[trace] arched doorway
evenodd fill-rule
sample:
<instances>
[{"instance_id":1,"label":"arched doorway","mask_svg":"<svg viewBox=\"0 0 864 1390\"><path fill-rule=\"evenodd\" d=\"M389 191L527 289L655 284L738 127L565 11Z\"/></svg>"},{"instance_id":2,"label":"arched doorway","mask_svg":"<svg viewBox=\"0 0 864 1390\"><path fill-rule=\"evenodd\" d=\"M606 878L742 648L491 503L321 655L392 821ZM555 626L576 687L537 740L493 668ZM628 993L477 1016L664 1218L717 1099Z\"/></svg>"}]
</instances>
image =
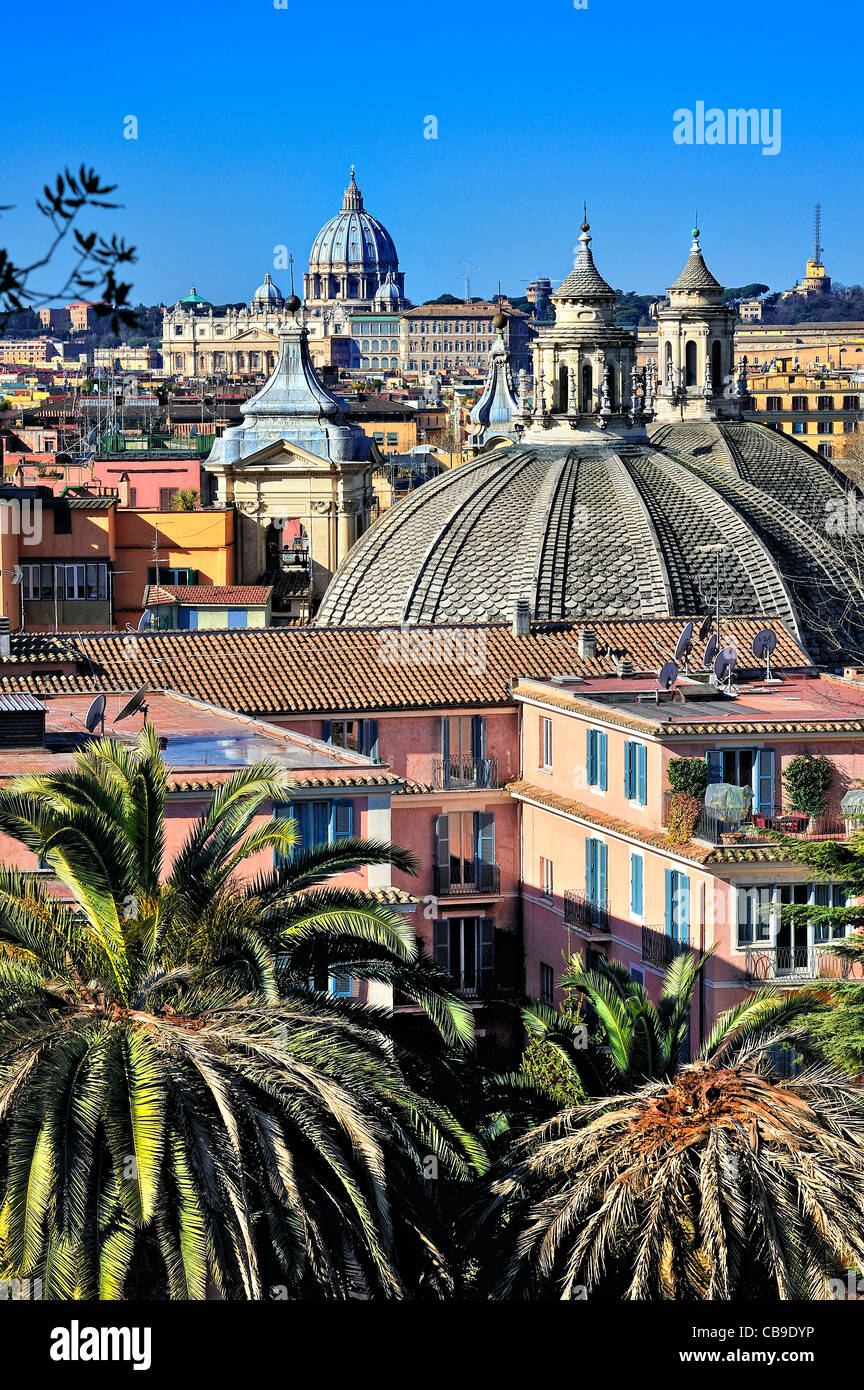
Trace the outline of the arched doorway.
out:
<instances>
[{"instance_id":1,"label":"arched doorway","mask_svg":"<svg viewBox=\"0 0 864 1390\"><path fill-rule=\"evenodd\" d=\"M593 371L590 364L584 364L582 371L582 408L583 412L589 413L593 411L594 406L593 391Z\"/></svg>"},{"instance_id":2,"label":"arched doorway","mask_svg":"<svg viewBox=\"0 0 864 1390\"><path fill-rule=\"evenodd\" d=\"M697 365L698 361L697 346L695 340L688 340L686 344L685 353L685 383L687 387L698 385L698 370Z\"/></svg>"},{"instance_id":3,"label":"arched doorway","mask_svg":"<svg viewBox=\"0 0 864 1390\"><path fill-rule=\"evenodd\" d=\"M558 372L558 408L561 413L568 411L568 370L566 364L562 363L559 367Z\"/></svg>"}]
</instances>

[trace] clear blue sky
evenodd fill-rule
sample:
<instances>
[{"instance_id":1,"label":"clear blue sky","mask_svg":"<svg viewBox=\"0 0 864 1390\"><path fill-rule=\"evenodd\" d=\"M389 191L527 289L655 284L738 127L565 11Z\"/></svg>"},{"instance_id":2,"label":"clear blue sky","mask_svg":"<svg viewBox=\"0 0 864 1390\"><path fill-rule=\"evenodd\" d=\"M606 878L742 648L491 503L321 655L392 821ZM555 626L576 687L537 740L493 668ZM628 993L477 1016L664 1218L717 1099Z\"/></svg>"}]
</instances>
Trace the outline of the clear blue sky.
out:
<instances>
[{"instance_id":1,"label":"clear blue sky","mask_svg":"<svg viewBox=\"0 0 864 1390\"><path fill-rule=\"evenodd\" d=\"M591 0L583 11L568 0L497 0L302 4L277 9L271 0L67 4L49 0L35 11L19 4L3 19L7 69L1 202L17 206L0 221L0 240L20 262L42 245L32 199L62 163L87 161L120 187L124 210L102 221L138 246L134 297L148 303L178 299L193 283L210 300L248 299L273 261L273 245L288 244L302 270L317 230L338 209L352 161L368 207L392 232L412 299L460 291L461 258L475 263L472 293L491 293L498 279L514 295L537 273L559 281L568 271L586 197L598 267L615 287L653 293L668 284L685 260L696 206L708 264L726 285L758 280L783 288L801 274L809 251L812 204L822 202L826 266L837 281L864 280L861 94L858 76L864 8L845 4L821 21L818 8L801 0L711 3L700 0ZM707 106L782 109L782 149L775 157L752 147L676 145L672 138L674 110ZM125 116L138 116L139 139L123 139ZM425 116L438 117L438 140L423 139ZM287 273L273 275L287 294Z\"/></svg>"}]
</instances>

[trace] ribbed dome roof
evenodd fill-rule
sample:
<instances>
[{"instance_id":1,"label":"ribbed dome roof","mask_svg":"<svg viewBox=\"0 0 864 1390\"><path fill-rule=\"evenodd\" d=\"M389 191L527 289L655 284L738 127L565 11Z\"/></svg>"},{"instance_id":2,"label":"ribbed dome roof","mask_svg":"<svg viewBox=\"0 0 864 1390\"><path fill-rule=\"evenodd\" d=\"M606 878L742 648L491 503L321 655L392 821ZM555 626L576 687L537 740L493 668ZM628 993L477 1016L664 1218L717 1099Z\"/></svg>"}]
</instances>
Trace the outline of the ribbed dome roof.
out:
<instances>
[{"instance_id":1,"label":"ribbed dome roof","mask_svg":"<svg viewBox=\"0 0 864 1390\"><path fill-rule=\"evenodd\" d=\"M618 295L602 277L596 267L590 247L591 240L589 224L585 220L581 226L580 243L572 271L554 292L553 299L596 299L613 301Z\"/></svg>"},{"instance_id":2,"label":"ribbed dome roof","mask_svg":"<svg viewBox=\"0 0 864 1390\"><path fill-rule=\"evenodd\" d=\"M388 271L398 271L398 256L392 239L384 226L365 210L362 197L352 170L348 187L344 194L342 210L325 224L314 241L310 255L309 271L314 272L319 269L328 270L334 266L344 265L377 271L383 275Z\"/></svg>"},{"instance_id":3,"label":"ribbed dome roof","mask_svg":"<svg viewBox=\"0 0 864 1390\"><path fill-rule=\"evenodd\" d=\"M668 289L670 293L678 291L716 291L722 293L722 286L707 268L699 242L700 233L698 228L694 228L690 255L681 273Z\"/></svg>"},{"instance_id":4,"label":"ribbed dome roof","mask_svg":"<svg viewBox=\"0 0 864 1390\"><path fill-rule=\"evenodd\" d=\"M284 298L281 292L272 280L269 271L265 275L265 281L256 290L252 301L254 305L278 308L282 307L284 303Z\"/></svg>"},{"instance_id":5,"label":"ribbed dome roof","mask_svg":"<svg viewBox=\"0 0 864 1390\"><path fill-rule=\"evenodd\" d=\"M862 612L862 597L837 547L826 537L823 521L827 500L844 497L840 476L807 449L757 424L708 422L661 427L648 444L613 438L562 445L521 443L473 460L422 486L388 512L359 541L329 586L316 621L322 624L416 623L510 620L517 599L528 599L535 620L658 616L691 613L712 607L716 545L725 543L723 607L727 613L779 615L807 639L807 612Z\"/></svg>"}]
</instances>

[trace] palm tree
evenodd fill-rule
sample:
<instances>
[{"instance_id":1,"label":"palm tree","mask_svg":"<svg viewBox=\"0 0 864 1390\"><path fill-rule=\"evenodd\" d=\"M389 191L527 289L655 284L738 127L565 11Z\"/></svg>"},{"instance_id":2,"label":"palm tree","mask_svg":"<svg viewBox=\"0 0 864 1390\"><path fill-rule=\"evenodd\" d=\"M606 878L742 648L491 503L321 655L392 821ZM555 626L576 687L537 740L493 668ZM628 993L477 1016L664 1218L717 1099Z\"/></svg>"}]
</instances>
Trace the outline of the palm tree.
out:
<instances>
[{"instance_id":1,"label":"palm tree","mask_svg":"<svg viewBox=\"0 0 864 1390\"><path fill-rule=\"evenodd\" d=\"M511 1084L550 1090L543 1077L554 1077L550 1093L559 1109L562 1097L598 1097L628 1093L649 1081L673 1078L689 1048L689 1027L695 987L709 956L686 952L673 959L665 974L656 1005L642 984L635 982L622 962L603 960L590 970L575 954L561 980L569 1001L561 1011L533 1000L522 1012L523 1022L534 1047L528 1067L508 1079ZM698 1056L715 1059L737 1045L778 1044L804 1013L818 1008L818 1001L802 992L777 993L767 989L753 993L745 1002L721 1014ZM545 1066L540 1070L536 1064L538 1044L543 1050Z\"/></svg>"},{"instance_id":2,"label":"palm tree","mask_svg":"<svg viewBox=\"0 0 864 1390\"><path fill-rule=\"evenodd\" d=\"M403 1297L419 1288L439 1297L451 1284L430 1164L442 1178L465 1179L485 1165L480 1146L444 1106L418 1093L406 1076L388 1012L329 995L319 979L333 964L416 991L449 1039L467 1039L471 1025L430 964L418 966L413 935L396 912L360 893L325 886L335 869L385 861L411 869L410 855L389 846L354 839L324 850L298 849L295 823L270 817L252 827L264 807L280 797L277 767L263 762L238 771L219 787L166 873L163 866L166 773L154 732L146 727L134 749L101 739L77 755L75 767L46 777L21 777L0 795L0 829L22 841L51 870L72 901L59 901L35 875L0 866L0 1141L7 1169L0 1215L0 1264L5 1277L41 1277L46 1297L122 1298L142 1267L156 1270L156 1286L176 1298L202 1298L213 1285L228 1298L261 1298L274 1285L290 1296L346 1297L356 1283L380 1297ZM244 886L238 879L245 861L267 849L277 853L276 868Z\"/></svg>"},{"instance_id":3,"label":"palm tree","mask_svg":"<svg viewBox=\"0 0 864 1390\"><path fill-rule=\"evenodd\" d=\"M864 1095L825 1068L782 1084L763 1072L753 1051L746 1048L724 1064L700 1061L635 1092L567 1110L524 1136L494 1183L485 1225L492 1233L491 1267L504 1270L493 1297L734 1300L744 1298L825 1299L833 1296L828 1280L841 1279L850 1267L864 1268L864 1238L860 1216L864 1199Z\"/></svg>"}]
</instances>

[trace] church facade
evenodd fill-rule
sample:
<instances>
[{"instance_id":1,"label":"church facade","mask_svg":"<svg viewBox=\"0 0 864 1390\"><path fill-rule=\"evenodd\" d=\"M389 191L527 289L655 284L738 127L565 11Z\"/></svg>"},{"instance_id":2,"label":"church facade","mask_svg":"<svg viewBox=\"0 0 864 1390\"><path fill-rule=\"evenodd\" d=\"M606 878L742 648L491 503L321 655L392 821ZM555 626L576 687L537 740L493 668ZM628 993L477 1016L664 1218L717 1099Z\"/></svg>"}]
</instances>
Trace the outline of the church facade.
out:
<instances>
[{"instance_id":1,"label":"church facade","mask_svg":"<svg viewBox=\"0 0 864 1390\"><path fill-rule=\"evenodd\" d=\"M361 339L369 339L370 315L387 316L388 326L398 323L398 316L405 305L404 280L394 243L385 226L367 211L352 168L340 211L322 227L313 244L303 283L309 354L314 367L358 368L369 352L361 352ZM279 352L279 336L288 321L285 297L268 272L247 305L218 311L194 291L163 312L163 361L165 373L195 377L224 375L241 379L255 379L274 370ZM398 350L388 350L385 366L395 366ZM386 339L398 339L398 326Z\"/></svg>"}]
</instances>

